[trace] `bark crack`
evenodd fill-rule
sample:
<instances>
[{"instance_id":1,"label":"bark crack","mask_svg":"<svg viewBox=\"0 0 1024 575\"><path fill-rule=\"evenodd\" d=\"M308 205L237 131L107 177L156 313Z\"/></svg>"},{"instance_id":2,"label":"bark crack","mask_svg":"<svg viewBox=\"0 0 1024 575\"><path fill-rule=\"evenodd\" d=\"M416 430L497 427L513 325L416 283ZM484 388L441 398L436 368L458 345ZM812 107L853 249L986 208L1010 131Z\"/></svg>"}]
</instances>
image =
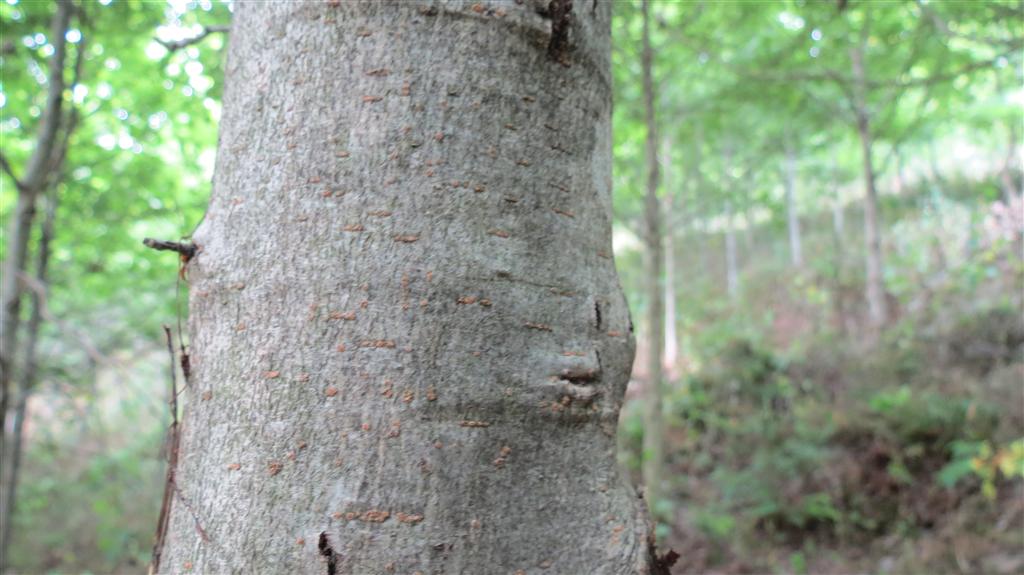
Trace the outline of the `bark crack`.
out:
<instances>
[{"instance_id":1,"label":"bark crack","mask_svg":"<svg viewBox=\"0 0 1024 575\"><path fill-rule=\"evenodd\" d=\"M490 277L466 276L459 278L465 281L502 282L517 283L542 288L546 288L556 295L569 296L576 294L572 289L562 286L540 282L532 281L527 279L514 277L507 272L500 271L494 276Z\"/></svg>"},{"instance_id":2,"label":"bark crack","mask_svg":"<svg viewBox=\"0 0 1024 575\"><path fill-rule=\"evenodd\" d=\"M173 251L179 253L185 262L192 258L195 254L197 247L192 242L180 242L157 240L150 238L145 238L143 241L144 245L153 249L160 251Z\"/></svg>"},{"instance_id":3,"label":"bark crack","mask_svg":"<svg viewBox=\"0 0 1024 575\"><path fill-rule=\"evenodd\" d=\"M338 556L331 546L326 532L321 532L319 536L318 548L320 555L326 558L327 564L327 575L337 575L337 560Z\"/></svg>"}]
</instances>

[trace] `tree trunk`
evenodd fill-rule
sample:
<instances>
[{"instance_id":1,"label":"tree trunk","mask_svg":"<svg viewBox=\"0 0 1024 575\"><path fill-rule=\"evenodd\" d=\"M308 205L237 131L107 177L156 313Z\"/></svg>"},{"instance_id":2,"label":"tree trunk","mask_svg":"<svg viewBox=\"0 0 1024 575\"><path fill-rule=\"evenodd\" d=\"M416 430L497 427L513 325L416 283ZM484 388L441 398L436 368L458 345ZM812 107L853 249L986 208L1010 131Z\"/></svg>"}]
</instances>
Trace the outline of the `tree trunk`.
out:
<instances>
[{"instance_id":1,"label":"tree trunk","mask_svg":"<svg viewBox=\"0 0 1024 575\"><path fill-rule=\"evenodd\" d=\"M711 242L713 235L705 215L707 198L710 194L705 194L706 183L704 175L703 155L704 139L704 132L702 124L698 122L695 131L691 156L692 161L691 170L693 183L691 189L690 200L686 206L688 217L688 232L692 237L690 241L695 245L703 245L704 249L696 249L700 254L700 262L693 265L699 265L706 271L714 268L714 254L707 244Z\"/></svg>"},{"instance_id":2,"label":"tree trunk","mask_svg":"<svg viewBox=\"0 0 1024 575\"><path fill-rule=\"evenodd\" d=\"M906 193L907 183L903 156L897 147L893 151L893 155L895 156L897 193L902 194Z\"/></svg>"},{"instance_id":3,"label":"tree trunk","mask_svg":"<svg viewBox=\"0 0 1024 575\"><path fill-rule=\"evenodd\" d=\"M844 205L839 181L837 163L833 157L833 176L832 221L833 243L834 249L833 288L833 300L835 319L835 323L841 333L845 335L853 335L856 330L856 316L848 311L846 291L843 284L843 272L846 257L845 238Z\"/></svg>"},{"instance_id":4,"label":"tree trunk","mask_svg":"<svg viewBox=\"0 0 1024 575\"><path fill-rule=\"evenodd\" d=\"M726 208L726 229L725 236L726 256L727 290L730 298L734 299L738 296L739 284L736 242L734 226L734 217L732 207L730 203Z\"/></svg>"},{"instance_id":5,"label":"tree trunk","mask_svg":"<svg viewBox=\"0 0 1024 575\"><path fill-rule=\"evenodd\" d=\"M797 162L796 153L790 139L787 136L785 150L785 167L784 182L788 232L790 249L791 263L796 268L802 267L803 263L800 228L795 199L797 180Z\"/></svg>"},{"instance_id":6,"label":"tree trunk","mask_svg":"<svg viewBox=\"0 0 1024 575\"><path fill-rule=\"evenodd\" d=\"M1006 153L1003 164L1000 170L1000 178L1004 204L1008 207L1013 206L1014 199L1017 195L1016 185L1014 179L1013 170L1014 166L1018 164L1018 157L1017 148L1019 139L1016 118L1008 123L1007 129L1008 133L1008 144Z\"/></svg>"},{"instance_id":7,"label":"tree trunk","mask_svg":"<svg viewBox=\"0 0 1024 575\"><path fill-rule=\"evenodd\" d=\"M837 276L842 267L845 256L844 240L845 228L845 206L843 202L841 189L838 175L837 162L833 158L833 195L831 204L832 212L832 223Z\"/></svg>"},{"instance_id":8,"label":"tree trunk","mask_svg":"<svg viewBox=\"0 0 1024 575\"><path fill-rule=\"evenodd\" d=\"M7 567L14 514L17 504L17 490L23 444L23 434L28 400L36 384L38 368L37 353L39 330L42 323L43 294L35 291L32 295L32 310L27 327L27 338L25 348L25 365L21 376L14 416L12 423L13 432L10 442L10 452L6 473L4 498L5 503L2 507L0 521L0 557L4 558L4 567ZM51 243L53 236L57 199L55 182L50 185L51 192L48 199L36 255L36 271L35 278L38 285L46 286Z\"/></svg>"},{"instance_id":9,"label":"tree trunk","mask_svg":"<svg viewBox=\"0 0 1024 575\"><path fill-rule=\"evenodd\" d=\"M54 52L49 61L47 99L40 120L36 145L21 179L14 181L18 194L7 238L7 248L0 285L0 462L6 461L6 416L10 403L19 329L22 288L17 276L25 271L28 254L28 244L36 209L36 199L45 185L60 124L64 87L64 64L66 53L66 33L69 28L73 9L70 0L58 0L51 25ZM8 167L5 159L4 168Z\"/></svg>"},{"instance_id":10,"label":"tree trunk","mask_svg":"<svg viewBox=\"0 0 1024 575\"><path fill-rule=\"evenodd\" d=\"M872 155L872 138L865 97L866 76L863 58L863 45L851 50L851 56L856 95L854 105L858 134L862 149L863 175L865 188L864 205L865 252L866 274L866 297L869 315L869 322L873 329L878 329L888 321L889 313L884 282L883 261L877 195Z\"/></svg>"},{"instance_id":11,"label":"tree trunk","mask_svg":"<svg viewBox=\"0 0 1024 575\"><path fill-rule=\"evenodd\" d=\"M673 377L678 359L678 345L677 316L675 285L674 237L669 233L664 246L664 265L665 287L664 292L665 344L664 365L669 378ZM671 214L671 208L666 213Z\"/></svg>"},{"instance_id":12,"label":"tree trunk","mask_svg":"<svg viewBox=\"0 0 1024 575\"><path fill-rule=\"evenodd\" d=\"M933 190L933 193L943 194L945 186L945 178L939 167L939 161L934 139L929 141L927 146L928 150L928 156L929 168Z\"/></svg>"},{"instance_id":13,"label":"tree trunk","mask_svg":"<svg viewBox=\"0 0 1024 575\"><path fill-rule=\"evenodd\" d=\"M667 384L671 385L675 372L675 366L678 355L678 344L676 324L676 315L674 273L674 245L676 238L676 227L671 223L666 223L664 237L664 294L664 343L663 366ZM675 195L672 191L677 185L670 178L672 142L670 138L664 138L662 158L666 158L664 169L664 179L665 188L670 191L664 197L664 220L671 222L677 222L675 210Z\"/></svg>"},{"instance_id":14,"label":"tree trunk","mask_svg":"<svg viewBox=\"0 0 1024 575\"><path fill-rule=\"evenodd\" d=\"M732 198L731 197L725 201L725 244L727 292L730 298L734 300L739 296L739 280L735 222L735 211ZM735 183L729 173L732 163L732 142L726 142L722 150L723 162L722 160L721 180L722 192L728 196L735 197L733 188Z\"/></svg>"},{"instance_id":15,"label":"tree trunk","mask_svg":"<svg viewBox=\"0 0 1024 575\"><path fill-rule=\"evenodd\" d=\"M647 129L646 148L647 174L645 205L646 263L648 312L647 321L649 350L647 354L648 391L645 403L645 422L642 472L648 505L653 505L661 497L662 467L664 456L662 421L663 355L665 337L662 277L664 257L662 223L657 190L659 183L659 170L657 156L657 138L652 67L652 52L650 43L649 4L647 0L643 0L643 46L642 59L645 117Z\"/></svg>"},{"instance_id":16,"label":"tree trunk","mask_svg":"<svg viewBox=\"0 0 1024 575\"><path fill-rule=\"evenodd\" d=\"M753 254L756 246L754 235L754 218L752 214L752 204L748 199L744 211L744 246L748 254Z\"/></svg>"},{"instance_id":17,"label":"tree trunk","mask_svg":"<svg viewBox=\"0 0 1024 575\"><path fill-rule=\"evenodd\" d=\"M26 385L31 385L35 375L35 346L40 312L38 299L33 309L26 358L21 375L21 394L15 409L12 438L7 435L8 413L14 395L12 386L16 377L16 360L23 288L18 276L27 272L28 246L35 217L37 197L51 184L51 177L63 161L67 142L58 150L57 138L62 122L63 93L65 88L64 67L66 56L66 33L70 26L73 8L69 0L58 0L52 20L50 33L55 51L49 60L47 98L40 120L36 144L23 176L19 180L4 158L3 166L14 183L18 194L7 238L7 250L0 279L0 573L8 566L8 546L10 541L18 471L20 463L23 420L25 415Z\"/></svg>"},{"instance_id":18,"label":"tree trunk","mask_svg":"<svg viewBox=\"0 0 1024 575\"><path fill-rule=\"evenodd\" d=\"M211 203L193 239L200 250L190 262L190 377L162 572L481 573L502 572L647 573L651 564L646 510L616 467L615 439L618 414L633 358L632 328L611 257L610 4L554 3L546 17L512 2L493 9L465 3L237 3L227 66L219 151Z\"/></svg>"}]
</instances>

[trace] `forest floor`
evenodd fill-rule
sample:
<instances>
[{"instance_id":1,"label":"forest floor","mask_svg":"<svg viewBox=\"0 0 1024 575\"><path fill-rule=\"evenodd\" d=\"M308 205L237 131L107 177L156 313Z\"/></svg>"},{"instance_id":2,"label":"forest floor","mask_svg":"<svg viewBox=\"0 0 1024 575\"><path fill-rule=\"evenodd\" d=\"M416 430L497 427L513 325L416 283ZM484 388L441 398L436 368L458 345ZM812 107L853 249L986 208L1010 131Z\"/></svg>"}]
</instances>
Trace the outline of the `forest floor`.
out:
<instances>
[{"instance_id":1,"label":"forest floor","mask_svg":"<svg viewBox=\"0 0 1024 575\"><path fill-rule=\"evenodd\" d=\"M834 329L823 330L798 317L773 321L762 338L735 334L722 340L695 373L684 376L668 398L667 475L672 487L671 500L656 504L662 542L682 555L672 573L735 574L746 573L1008 574L1024 573L1024 321L1017 295L1008 298L991 295L1013 293L1020 271L1011 269L987 296L982 288L943 294L917 312L903 314L875 343L858 343ZM623 429L627 465L637 468L641 431L634 406L627 406ZM801 325L805 334L777 334L772 328Z\"/></svg>"}]
</instances>

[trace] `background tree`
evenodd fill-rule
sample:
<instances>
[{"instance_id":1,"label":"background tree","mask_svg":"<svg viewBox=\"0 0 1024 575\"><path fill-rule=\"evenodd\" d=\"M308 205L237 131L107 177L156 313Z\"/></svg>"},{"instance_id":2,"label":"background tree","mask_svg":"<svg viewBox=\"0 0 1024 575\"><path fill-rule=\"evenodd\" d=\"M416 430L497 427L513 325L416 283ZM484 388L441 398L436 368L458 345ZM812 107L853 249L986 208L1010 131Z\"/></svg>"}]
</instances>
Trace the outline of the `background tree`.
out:
<instances>
[{"instance_id":1,"label":"background tree","mask_svg":"<svg viewBox=\"0 0 1024 575\"><path fill-rule=\"evenodd\" d=\"M17 277L27 269L29 238L35 216L37 198L44 187L54 160L62 118L65 82L66 34L70 26L72 10L70 0L57 3L49 32L54 39L53 50L46 81L49 85L39 127L37 142L23 176L17 177L6 155L1 157L4 170L18 192L15 213L8 235L3 280L3 301L0 307L0 396L0 446L4 445L6 416L10 400L10 386L14 378L14 357L16 352L22 290Z\"/></svg>"},{"instance_id":2,"label":"background tree","mask_svg":"<svg viewBox=\"0 0 1024 575\"><path fill-rule=\"evenodd\" d=\"M34 305L20 305L18 342L8 404L2 491L7 550L0 554L13 570L44 570L67 561L67 568L97 571L136 570L148 560L156 514L162 476L158 446L163 433L160 422L166 415L162 387L150 388L165 356L140 342L159 343L160 324L174 318L176 263L143 259L141 240L146 234L182 235L201 213L204 170L211 168L216 115L219 109L220 35L170 53L158 42L193 38L199 17L216 26L230 14L225 5L165 6L156 3L72 4L67 31L59 36L49 30L59 3L29 2L0 5L5 34L0 57L3 79L0 106L3 154L13 173L24 179L36 146L51 85L48 70L55 64L57 40L64 40L62 116L46 178L39 215L53 209L53 235L45 233L47 217L36 216L28 238L27 266L19 276L19 299ZM12 224L18 189L6 173L0 186L0 217ZM135 498L148 503L125 512L121 502ZM9 264L15 254L6 238L0 251ZM74 420L67 432L53 426ZM100 400L114 390L117 400Z\"/></svg>"},{"instance_id":3,"label":"background tree","mask_svg":"<svg viewBox=\"0 0 1024 575\"><path fill-rule=\"evenodd\" d=\"M662 286L664 266L663 230L660 199L658 193L660 175L658 152L659 143L656 124L654 81L652 73L652 51L650 33L650 14L647 0L642 0L642 62L645 110L647 133L645 148L647 175L646 192L644 202L644 236L646 244L646 267L649 285L647 326L649 331L649 348L647 354L648 395L646 417L646 432L644 436L644 484L648 501L657 502L660 497L661 469L664 457L662 443L662 391L664 375L663 363L665 335L663 290Z\"/></svg>"},{"instance_id":4,"label":"background tree","mask_svg":"<svg viewBox=\"0 0 1024 575\"><path fill-rule=\"evenodd\" d=\"M53 50L46 78L47 87L46 98L41 114L35 146L22 177L18 177L6 156L0 153L3 168L17 192L17 200L6 244L0 302L0 569L4 568L10 539L11 521L20 455L21 428L24 420L24 398L34 381L36 344L40 317L40 294L34 296L24 365L17 365L18 337L21 324L21 303L28 274L29 245L39 197L56 184L67 150L67 142L76 121L74 112L63 113L66 67L68 45L67 36L71 26L74 9L69 0L56 3L50 29ZM45 280L48 244L48 240L40 244L36 275ZM52 236L52 207L49 207L42 237ZM15 412L12 438L7 435L7 413L12 406ZM77 66L70 66L75 73L69 85L73 90L76 85L82 58L79 52ZM51 196L50 203L55 202L55 196Z\"/></svg>"}]
</instances>

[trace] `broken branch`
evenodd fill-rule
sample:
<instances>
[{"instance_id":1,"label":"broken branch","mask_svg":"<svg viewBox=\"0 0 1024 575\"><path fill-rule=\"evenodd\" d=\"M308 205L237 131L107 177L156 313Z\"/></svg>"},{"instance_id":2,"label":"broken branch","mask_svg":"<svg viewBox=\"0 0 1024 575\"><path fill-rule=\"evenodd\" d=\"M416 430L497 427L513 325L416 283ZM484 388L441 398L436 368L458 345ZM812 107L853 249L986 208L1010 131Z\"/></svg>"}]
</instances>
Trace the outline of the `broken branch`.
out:
<instances>
[{"instance_id":1,"label":"broken branch","mask_svg":"<svg viewBox=\"0 0 1024 575\"><path fill-rule=\"evenodd\" d=\"M12 167L4 154L0 151L0 165L5 173L13 180L16 188L20 191L24 191L25 186L15 174Z\"/></svg>"},{"instance_id":2,"label":"broken branch","mask_svg":"<svg viewBox=\"0 0 1024 575\"><path fill-rule=\"evenodd\" d=\"M155 40L171 53L198 43L211 34L218 33L228 33L231 27L227 25L213 25L211 26L204 26L201 32L195 36L179 40L166 41L158 39Z\"/></svg>"},{"instance_id":3,"label":"broken branch","mask_svg":"<svg viewBox=\"0 0 1024 575\"><path fill-rule=\"evenodd\" d=\"M150 238L145 238L142 243L148 247L160 251L172 251L178 253L187 260L191 259L195 254L197 247L192 242L180 242L157 240Z\"/></svg>"}]
</instances>

